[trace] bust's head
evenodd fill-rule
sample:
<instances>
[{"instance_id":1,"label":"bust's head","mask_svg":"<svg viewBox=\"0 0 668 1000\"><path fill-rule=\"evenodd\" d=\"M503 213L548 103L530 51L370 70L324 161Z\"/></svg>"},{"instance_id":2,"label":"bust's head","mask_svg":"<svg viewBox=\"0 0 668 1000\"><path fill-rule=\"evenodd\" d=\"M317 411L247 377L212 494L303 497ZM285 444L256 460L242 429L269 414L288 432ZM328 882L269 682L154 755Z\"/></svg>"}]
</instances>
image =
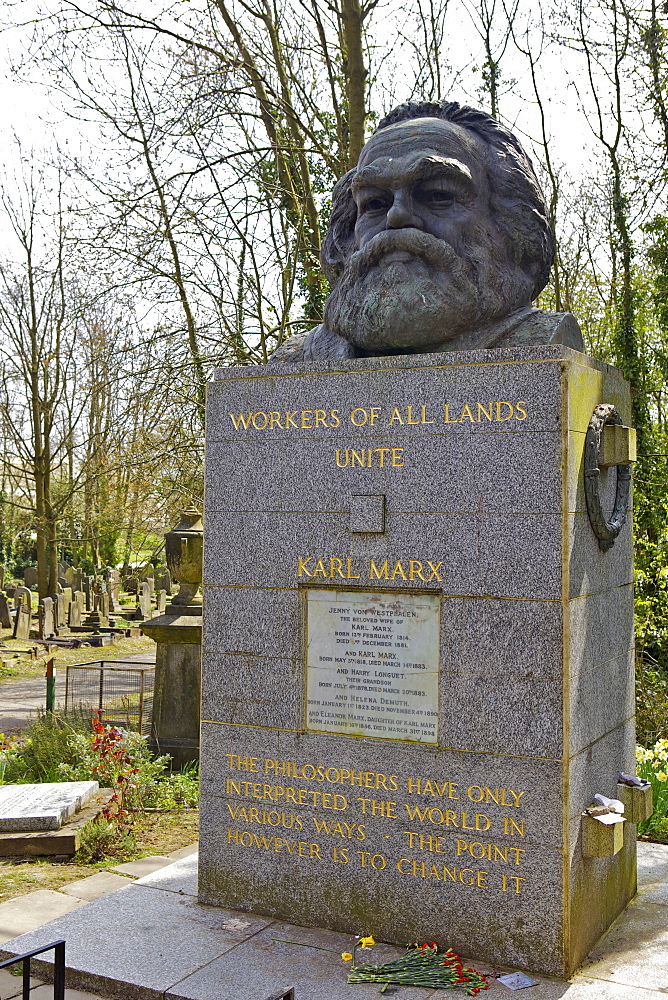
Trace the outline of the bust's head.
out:
<instances>
[{"instance_id":1,"label":"bust's head","mask_svg":"<svg viewBox=\"0 0 668 1000\"><path fill-rule=\"evenodd\" d=\"M466 346L466 335L490 326L531 303L548 281L554 246L547 208L531 163L514 136L485 113L447 102L402 105L385 118L363 149L357 167L347 173L334 188L331 224L322 253L323 267L334 288L325 308L325 326L364 351L427 350L438 345Z\"/></svg>"}]
</instances>

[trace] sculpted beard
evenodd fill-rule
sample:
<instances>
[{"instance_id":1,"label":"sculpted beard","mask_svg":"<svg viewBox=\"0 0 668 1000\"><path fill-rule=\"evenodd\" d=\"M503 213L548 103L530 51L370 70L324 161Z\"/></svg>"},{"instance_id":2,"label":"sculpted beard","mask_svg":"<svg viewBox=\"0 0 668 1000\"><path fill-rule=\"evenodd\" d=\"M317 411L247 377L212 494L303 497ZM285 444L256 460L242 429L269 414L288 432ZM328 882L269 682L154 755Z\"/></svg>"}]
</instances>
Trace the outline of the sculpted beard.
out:
<instances>
[{"instance_id":1,"label":"sculpted beard","mask_svg":"<svg viewBox=\"0 0 668 1000\"><path fill-rule=\"evenodd\" d=\"M477 328L511 312L516 308L517 290L503 264L491 267L492 260L498 257L488 235L477 243L478 250L468 250L460 256L447 242L415 229L384 230L348 258L341 278L327 301L323 322L328 329L363 349L372 350L386 347L419 346L441 343L469 330ZM382 262L383 258L392 253L411 254L411 260Z\"/></svg>"}]
</instances>

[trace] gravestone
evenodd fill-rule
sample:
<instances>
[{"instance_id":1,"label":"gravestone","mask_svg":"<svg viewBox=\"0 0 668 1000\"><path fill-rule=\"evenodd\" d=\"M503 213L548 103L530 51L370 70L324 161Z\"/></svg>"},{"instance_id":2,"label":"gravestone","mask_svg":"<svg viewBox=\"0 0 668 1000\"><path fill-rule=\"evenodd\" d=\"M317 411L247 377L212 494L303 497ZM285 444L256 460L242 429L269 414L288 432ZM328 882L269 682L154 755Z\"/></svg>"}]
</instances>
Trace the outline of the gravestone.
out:
<instances>
[{"instance_id":1,"label":"gravestone","mask_svg":"<svg viewBox=\"0 0 668 1000\"><path fill-rule=\"evenodd\" d=\"M38 634L40 639L48 639L56 636L56 626L54 616L54 603L51 598L47 597L40 600L38 607L38 626L39 630Z\"/></svg>"},{"instance_id":2,"label":"gravestone","mask_svg":"<svg viewBox=\"0 0 668 1000\"><path fill-rule=\"evenodd\" d=\"M123 587L125 592L131 594L138 594L138 581L136 576L127 576L123 578Z\"/></svg>"},{"instance_id":3,"label":"gravestone","mask_svg":"<svg viewBox=\"0 0 668 1000\"><path fill-rule=\"evenodd\" d=\"M81 627L82 619L81 602L76 599L79 592L75 592L74 598L69 605L67 626L72 629Z\"/></svg>"},{"instance_id":4,"label":"gravestone","mask_svg":"<svg viewBox=\"0 0 668 1000\"><path fill-rule=\"evenodd\" d=\"M8 602L6 595L0 591L0 627L7 629L8 628L12 628L13 625Z\"/></svg>"},{"instance_id":5,"label":"gravestone","mask_svg":"<svg viewBox=\"0 0 668 1000\"><path fill-rule=\"evenodd\" d=\"M155 586L157 590L164 589L169 596L172 593L171 586L171 575L167 566L158 566L155 570Z\"/></svg>"},{"instance_id":6,"label":"gravestone","mask_svg":"<svg viewBox=\"0 0 668 1000\"><path fill-rule=\"evenodd\" d=\"M118 613L121 609L119 598L120 580L120 575L118 569L111 569L109 572L108 583L108 587L110 598L110 613Z\"/></svg>"},{"instance_id":7,"label":"gravestone","mask_svg":"<svg viewBox=\"0 0 668 1000\"><path fill-rule=\"evenodd\" d=\"M0 832L48 830L59 829L64 822L76 813L98 793L99 785L97 781L81 781L35 784L7 785L0 786Z\"/></svg>"},{"instance_id":8,"label":"gravestone","mask_svg":"<svg viewBox=\"0 0 668 1000\"><path fill-rule=\"evenodd\" d=\"M68 566L66 570L64 575L67 582L67 586L74 589L75 580L77 575L75 570L73 566Z\"/></svg>"},{"instance_id":9,"label":"gravestone","mask_svg":"<svg viewBox=\"0 0 668 1000\"><path fill-rule=\"evenodd\" d=\"M85 609L90 612L93 607L93 598L92 600L94 578L92 577L85 576L82 581L82 586L81 588L85 598Z\"/></svg>"},{"instance_id":10,"label":"gravestone","mask_svg":"<svg viewBox=\"0 0 668 1000\"><path fill-rule=\"evenodd\" d=\"M13 633L13 638L26 641L30 639L30 635L32 620L32 612L30 607L25 602L21 601L16 609L15 613Z\"/></svg>"},{"instance_id":11,"label":"gravestone","mask_svg":"<svg viewBox=\"0 0 668 1000\"><path fill-rule=\"evenodd\" d=\"M586 510L584 449L592 414L600 403L613 403L626 423L630 418L629 388L615 369L559 345L223 369L208 389L202 703L200 901L393 942L438 940L467 955L562 976L578 965L635 892L635 825L625 824L622 850L610 857L587 857L582 836L582 812L599 792L615 798L618 772L634 773L633 618L631 525L626 523L611 546L600 545ZM608 518L625 480L624 467L600 471L599 484Z\"/></svg>"},{"instance_id":12,"label":"gravestone","mask_svg":"<svg viewBox=\"0 0 668 1000\"><path fill-rule=\"evenodd\" d=\"M65 585L62 590L62 594L68 602L72 601L73 597L73 590L71 586Z\"/></svg>"},{"instance_id":13,"label":"gravestone","mask_svg":"<svg viewBox=\"0 0 668 1000\"><path fill-rule=\"evenodd\" d=\"M155 581L153 576L145 577L142 583L142 590L145 584L148 589L149 598L152 600L155 592Z\"/></svg>"},{"instance_id":14,"label":"gravestone","mask_svg":"<svg viewBox=\"0 0 668 1000\"><path fill-rule=\"evenodd\" d=\"M156 598L156 609L159 614L164 614L166 609L166 591L162 589L157 592Z\"/></svg>"},{"instance_id":15,"label":"gravestone","mask_svg":"<svg viewBox=\"0 0 668 1000\"><path fill-rule=\"evenodd\" d=\"M55 599L58 631L62 635L68 629L69 610L70 602L64 593L58 593Z\"/></svg>"},{"instance_id":16,"label":"gravestone","mask_svg":"<svg viewBox=\"0 0 668 1000\"><path fill-rule=\"evenodd\" d=\"M83 592L83 585L84 575L81 570L76 570L74 575L73 586L75 591L79 591Z\"/></svg>"},{"instance_id":17,"label":"gravestone","mask_svg":"<svg viewBox=\"0 0 668 1000\"><path fill-rule=\"evenodd\" d=\"M14 589L13 595L16 609L20 604L24 604L31 608L32 606L32 593L27 587L19 586Z\"/></svg>"},{"instance_id":18,"label":"gravestone","mask_svg":"<svg viewBox=\"0 0 668 1000\"><path fill-rule=\"evenodd\" d=\"M27 567L24 571L24 580L26 588L31 588L36 587L38 582L38 578L37 569L34 567Z\"/></svg>"},{"instance_id":19,"label":"gravestone","mask_svg":"<svg viewBox=\"0 0 668 1000\"><path fill-rule=\"evenodd\" d=\"M151 617L152 593L150 582L146 580L142 582L139 598L139 604L141 611L145 618Z\"/></svg>"}]
</instances>

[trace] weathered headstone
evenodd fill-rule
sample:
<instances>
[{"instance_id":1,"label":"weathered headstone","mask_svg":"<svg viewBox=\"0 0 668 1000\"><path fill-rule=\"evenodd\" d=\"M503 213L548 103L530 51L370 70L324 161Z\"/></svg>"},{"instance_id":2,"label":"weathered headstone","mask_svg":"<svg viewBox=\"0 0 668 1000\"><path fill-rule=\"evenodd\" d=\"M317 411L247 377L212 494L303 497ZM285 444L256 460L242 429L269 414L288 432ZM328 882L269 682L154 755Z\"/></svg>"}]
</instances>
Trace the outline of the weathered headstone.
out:
<instances>
[{"instance_id":1,"label":"weathered headstone","mask_svg":"<svg viewBox=\"0 0 668 1000\"><path fill-rule=\"evenodd\" d=\"M40 639L48 639L54 637L56 630L54 615L54 603L51 598L47 597L40 600L38 607L38 634Z\"/></svg>"},{"instance_id":2,"label":"weathered headstone","mask_svg":"<svg viewBox=\"0 0 668 1000\"><path fill-rule=\"evenodd\" d=\"M73 597L73 590L71 586L67 585L63 587L62 593L67 601L72 601Z\"/></svg>"},{"instance_id":3,"label":"weathered headstone","mask_svg":"<svg viewBox=\"0 0 668 1000\"><path fill-rule=\"evenodd\" d=\"M123 587L125 592L131 594L138 594L138 580L136 576L127 576L123 578Z\"/></svg>"},{"instance_id":4,"label":"weathered headstone","mask_svg":"<svg viewBox=\"0 0 668 1000\"><path fill-rule=\"evenodd\" d=\"M32 612L30 607L25 602L21 601L16 608L14 621L13 638L21 640L29 641L32 621Z\"/></svg>"},{"instance_id":5,"label":"weathered headstone","mask_svg":"<svg viewBox=\"0 0 668 1000\"><path fill-rule=\"evenodd\" d=\"M81 589L84 594L86 611L91 611L93 607L92 595L93 593L92 586L95 578L84 576Z\"/></svg>"},{"instance_id":6,"label":"weathered headstone","mask_svg":"<svg viewBox=\"0 0 668 1000\"><path fill-rule=\"evenodd\" d=\"M74 576L73 586L75 591L79 591L83 592L83 585L84 575L81 570L76 570Z\"/></svg>"},{"instance_id":7,"label":"weathered headstone","mask_svg":"<svg viewBox=\"0 0 668 1000\"><path fill-rule=\"evenodd\" d=\"M6 595L0 591L0 627L7 629L12 627L13 625L8 602Z\"/></svg>"},{"instance_id":8,"label":"weathered headstone","mask_svg":"<svg viewBox=\"0 0 668 1000\"><path fill-rule=\"evenodd\" d=\"M99 785L96 781L9 785L0 786L0 831L6 832L59 829L64 822L77 812L98 793Z\"/></svg>"},{"instance_id":9,"label":"weathered headstone","mask_svg":"<svg viewBox=\"0 0 668 1000\"><path fill-rule=\"evenodd\" d=\"M57 623L59 634L63 634L63 632L67 630L69 617L69 607L70 603L64 593L58 593L56 600L56 605Z\"/></svg>"},{"instance_id":10,"label":"weathered headstone","mask_svg":"<svg viewBox=\"0 0 668 1000\"><path fill-rule=\"evenodd\" d=\"M72 600L69 605L68 618L67 626L71 629L79 628L82 622L81 603L76 598L76 592L75 594L75 599Z\"/></svg>"},{"instance_id":11,"label":"weathered headstone","mask_svg":"<svg viewBox=\"0 0 668 1000\"><path fill-rule=\"evenodd\" d=\"M121 609L119 597L120 581L120 575L117 569L111 569L109 573L108 582L108 588L110 596L110 613L118 613Z\"/></svg>"},{"instance_id":12,"label":"weathered headstone","mask_svg":"<svg viewBox=\"0 0 668 1000\"><path fill-rule=\"evenodd\" d=\"M148 581L142 581L141 590L139 596L139 605L144 616L147 617L151 617L151 608L152 600L151 587Z\"/></svg>"},{"instance_id":13,"label":"weathered headstone","mask_svg":"<svg viewBox=\"0 0 668 1000\"><path fill-rule=\"evenodd\" d=\"M67 582L67 586L74 589L75 580L76 576L76 571L73 566L68 566L65 572L65 578Z\"/></svg>"},{"instance_id":14,"label":"weathered headstone","mask_svg":"<svg viewBox=\"0 0 668 1000\"><path fill-rule=\"evenodd\" d=\"M15 588L13 596L14 598L15 608L22 604L26 604L30 609L32 605L32 592L26 587L20 586Z\"/></svg>"},{"instance_id":15,"label":"weathered headstone","mask_svg":"<svg viewBox=\"0 0 668 1000\"><path fill-rule=\"evenodd\" d=\"M156 597L156 609L160 614L164 614L166 609L166 592L163 588L157 592Z\"/></svg>"},{"instance_id":16,"label":"weathered headstone","mask_svg":"<svg viewBox=\"0 0 668 1000\"><path fill-rule=\"evenodd\" d=\"M106 591L100 595L99 604L99 609L101 614L105 619L108 623L110 612L110 596Z\"/></svg>"},{"instance_id":17,"label":"weathered headstone","mask_svg":"<svg viewBox=\"0 0 668 1000\"><path fill-rule=\"evenodd\" d=\"M27 567L24 571L24 580L26 588L32 588L37 586L38 579L37 568L35 567Z\"/></svg>"},{"instance_id":18,"label":"weathered headstone","mask_svg":"<svg viewBox=\"0 0 668 1000\"><path fill-rule=\"evenodd\" d=\"M156 590L164 589L169 596L172 593L171 586L171 575L167 566L158 566L155 570L155 584Z\"/></svg>"},{"instance_id":19,"label":"weathered headstone","mask_svg":"<svg viewBox=\"0 0 668 1000\"><path fill-rule=\"evenodd\" d=\"M152 601L155 591L155 581L153 576L144 578L142 585L142 589L145 584L148 588L149 597Z\"/></svg>"}]
</instances>

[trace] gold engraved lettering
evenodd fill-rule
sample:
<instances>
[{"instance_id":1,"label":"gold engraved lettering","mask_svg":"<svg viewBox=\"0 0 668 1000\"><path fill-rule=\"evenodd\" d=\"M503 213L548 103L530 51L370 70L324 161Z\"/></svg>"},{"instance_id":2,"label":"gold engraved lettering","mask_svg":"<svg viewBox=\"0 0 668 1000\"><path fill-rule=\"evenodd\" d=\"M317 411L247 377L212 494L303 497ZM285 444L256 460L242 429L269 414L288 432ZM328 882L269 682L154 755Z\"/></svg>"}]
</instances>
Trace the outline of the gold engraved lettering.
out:
<instances>
[{"instance_id":1,"label":"gold engraved lettering","mask_svg":"<svg viewBox=\"0 0 668 1000\"><path fill-rule=\"evenodd\" d=\"M399 408L395 406L392 411L388 424L392 424L396 421L403 425L404 422L400 412Z\"/></svg>"},{"instance_id":2,"label":"gold engraved lettering","mask_svg":"<svg viewBox=\"0 0 668 1000\"><path fill-rule=\"evenodd\" d=\"M445 403L444 406L444 423L452 423L459 422L459 418L455 419L451 419L449 415L449 404Z\"/></svg>"},{"instance_id":3,"label":"gold engraved lettering","mask_svg":"<svg viewBox=\"0 0 668 1000\"><path fill-rule=\"evenodd\" d=\"M427 581L422 572L422 562L415 560L409 560L409 579L413 581L417 575L422 581Z\"/></svg>"},{"instance_id":4,"label":"gold engraved lettering","mask_svg":"<svg viewBox=\"0 0 668 1000\"><path fill-rule=\"evenodd\" d=\"M357 853L360 857L361 867L365 868L367 864L367 859L369 859L370 866L375 870L379 871L384 869L387 864L386 858L381 854L377 854L373 855L369 852L364 852L358 851Z\"/></svg>"},{"instance_id":5,"label":"gold engraved lettering","mask_svg":"<svg viewBox=\"0 0 668 1000\"><path fill-rule=\"evenodd\" d=\"M523 837L525 836L525 821L523 820L517 822L513 819L508 817L503 817L504 834L512 836L516 833Z\"/></svg>"},{"instance_id":6,"label":"gold engraved lettering","mask_svg":"<svg viewBox=\"0 0 668 1000\"><path fill-rule=\"evenodd\" d=\"M384 460L386 452L391 452L391 449L388 447L380 447L373 450L379 454L379 465L382 469L384 466Z\"/></svg>"},{"instance_id":7,"label":"gold engraved lettering","mask_svg":"<svg viewBox=\"0 0 668 1000\"><path fill-rule=\"evenodd\" d=\"M269 418L267 414L261 411L254 414L252 420L253 425L255 429L262 430L266 428L269 422ZM258 426L257 419L259 418L263 418L263 422Z\"/></svg>"},{"instance_id":8,"label":"gold engraved lettering","mask_svg":"<svg viewBox=\"0 0 668 1000\"><path fill-rule=\"evenodd\" d=\"M345 462L341 462L341 453L339 449L336 449L335 452L336 465L341 468L347 467L349 462L349 449L345 449Z\"/></svg>"},{"instance_id":9,"label":"gold engraved lettering","mask_svg":"<svg viewBox=\"0 0 668 1000\"><path fill-rule=\"evenodd\" d=\"M507 891L507 883L509 879L515 883L515 893L520 895L521 891L520 883L526 881L526 878L519 877L515 876L507 876L504 874L502 874L502 887L503 891Z\"/></svg>"},{"instance_id":10,"label":"gold engraved lettering","mask_svg":"<svg viewBox=\"0 0 668 1000\"><path fill-rule=\"evenodd\" d=\"M390 579L394 580L399 574L403 580L407 581L407 576L402 567L401 561L397 561L391 576Z\"/></svg>"},{"instance_id":11,"label":"gold engraved lettering","mask_svg":"<svg viewBox=\"0 0 668 1000\"><path fill-rule=\"evenodd\" d=\"M398 459L403 455L404 449L402 448L392 448L391 453L392 451L391 464L394 467L404 467L404 462Z\"/></svg>"},{"instance_id":12,"label":"gold engraved lettering","mask_svg":"<svg viewBox=\"0 0 668 1000\"><path fill-rule=\"evenodd\" d=\"M239 430L241 425L245 431L249 428L253 415L252 413L234 415L236 414L229 413L232 422L235 430Z\"/></svg>"},{"instance_id":13,"label":"gold engraved lettering","mask_svg":"<svg viewBox=\"0 0 668 1000\"><path fill-rule=\"evenodd\" d=\"M270 423L268 428L272 431L275 425L282 429L281 418L281 414L277 411L271 411L269 415Z\"/></svg>"},{"instance_id":14,"label":"gold engraved lettering","mask_svg":"<svg viewBox=\"0 0 668 1000\"><path fill-rule=\"evenodd\" d=\"M385 560L380 568L377 567L375 561L371 558L369 569L369 578L372 579L382 579L380 578L388 579L389 570L388 569L388 560Z\"/></svg>"},{"instance_id":15,"label":"gold engraved lettering","mask_svg":"<svg viewBox=\"0 0 668 1000\"><path fill-rule=\"evenodd\" d=\"M366 824L351 824L337 820L330 820L313 816L312 818L318 834L326 833L332 836L339 836L345 839L355 839L361 841L366 840Z\"/></svg>"},{"instance_id":16,"label":"gold engraved lettering","mask_svg":"<svg viewBox=\"0 0 668 1000\"><path fill-rule=\"evenodd\" d=\"M522 407L526 404L524 400L518 400L516 404L516 412L517 410L516 419L519 420L524 420L527 415L526 410ZM521 416L517 415L521 413Z\"/></svg>"},{"instance_id":17,"label":"gold engraved lettering","mask_svg":"<svg viewBox=\"0 0 668 1000\"><path fill-rule=\"evenodd\" d=\"M317 409L315 411L315 427L317 428L321 426L327 427L327 415L325 410Z\"/></svg>"},{"instance_id":18,"label":"gold engraved lettering","mask_svg":"<svg viewBox=\"0 0 668 1000\"><path fill-rule=\"evenodd\" d=\"M343 848L335 846L333 848L333 861L345 864L349 863L348 848Z\"/></svg>"},{"instance_id":19,"label":"gold engraved lettering","mask_svg":"<svg viewBox=\"0 0 668 1000\"><path fill-rule=\"evenodd\" d=\"M336 570L341 578L345 578L343 571L343 562L341 558L330 557L329 564L330 562L330 572L329 574L330 578L334 577Z\"/></svg>"},{"instance_id":20,"label":"gold engraved lettering","mask_svg":"<svg viewBox=\"0 0 668 1000\"><path fill-rule=\"evenodd\" d=\"M312 410L301 410L301 427L307 429L312 429L313 424L307 421L311 421Z\"/></svg>"},{"instance_id":21,"label":"gold engraved lettering","mask_svg":"<svg viewBox=\"0 0 668 1000\"><path fill-rule=\"evenodd\" d=\"M293 411L286 411L285 416L285 428L288 429L291 427L297 428L300 426L296 423L295 418L298 412L297 410Z\"/></svg>"},{"instance_id":22,"label":"gold engraved lettering","mask_svg":"<svg viewBox=\"0 0 668 1000\"><path fill-rule=\"evenodd\" d=\"M474 418L469 404L464 404L460 417L460 421L464 421L463 420L465 416L472 422L476 422L476 419Z\"/></svg>"},{"instance_id":23,"label":"gold engraved lettering","mask_svg":"<svg viewBox=\"0 0 668 1000\"><path fill-rule=\"evenodd\" d=\"M341 423L338 409L332 409L330 412L330 425L333 429L339 427Z\"/></svg>"},{"instance_id":24,"label":"gold engraved lettering","mask_svg":"<svg viewBox=\"0 0 668 1000\"><path fill-rule=\"evenodd\" d=\"M417 847L420 850L426 850L436 853L447 853L447 850L442 848L445 841L444 835L426 834L408 831L402 831L409 837L409 848Z\"/></svg>"},{"instance_id":25,"label":"gold engraved lettering","mask_svg":"<svg viewBox=\"0 0 668 1000\"><path fill-rule=\"evenodd\" d=\"M329 576L326 570L322 559L318 559L315 566L312 576L316 576L320 573L325 577Z\"/></svg>"},{"instance_id":26,"label":"gold engraved lettering","mask_svg":"<svg viewBox=\"0 0 668 1000\"><path fill-rule=\"evenodd\" d=\"M412 419L412 406L408 404L407 409L407 424L419 424L422 422L418 419L416 420Z\"/></svg>"},{"instance_id":27,"label":"gold engraved lettering","mask_svg":"<svg viewBox=\"0 0 668 1000\"><path fill-rule=\"evenodd\" d=\"M493 404L491 401L489 404L489 409L488 411L482 403L478 402L477 405L477 419L479 423L481 416L481 411L490 423L493 419Z\"/></svg>"},{"instance_id":28,"label":"gold engraved lettering","mask_svg":"<svg viewBox=\"0 0 668 1000\"><path fill-rule=\"evenodd\" d=\"M455 792L458 787L458 783L450 782L445 782L441 785L436 781L407 777L407 788L409 793L414 793L426 795L437 795L441 797L445 796L446 792L449 799L454 799L458 800L459 796Z\"/></svg>"},{"instance_id":29,"label":"gold engraved lettering","mask_svg":"<svg viewBox=\"0 0 668 1000\"><path fill-rule=\"evenodd\" d=\"M347 562L347 579L360 579L360 575L352 574L352 559L348 557Z\"/></svg>"},{"instance_id":30,"label":"gold engraved lettering","mask_svg":"<svg viewBox=\"0 0 668 1000\"><path fill-rule=\"evenodd\" d=\"M504 421L509 419L513 416L514 410L513 405L508 402L504 401L499 401L495 403L496 409L496 421ZM507 416L501 416L501 407L504 406L508 408L509 412Z\"/></svg>"},{"instance_id":31,"label":"gold engraved lettering","mask_svg":"<svg viewBox=\"0 0 668 1000\"><path fill-rule=\"evenodd\" d=\"M358 797L357 801L361 803L362 812L364 815L379 816L393 818L397 818L396 809L397 802Z\"/></svg>"},{"instance_id":32,"label":"gold engraved lettering","mask_svg":"<svg viewBox=\"0 0 668 1000\"><path fill-rule=\"evenodd\" d=\"M352 410L350 416L350 421L356 426L362 426L367 423L368 419L368 414L365 409L360 407ZM355 419L355 414L362 414L363 419Z\"/></svg>"},{"instance_id":33,"label":"gold engraved lettering","mask_svg":"<svg viewBox=\"0 0 668 1000\"><path fill-rule=\"evenodd\" d=\"M370 425L374 426L376 421L382 410L382 407L376 406L372 406L369 411L370 416L369 421Z\"/></svg>"},{"instance_id":34,"label":"gold engraved lettering","mask_svg":"<svg viewBox=\"0 0 668 1000\"><path fill-rule=\"evenodd\" d=\"M229 754L224 755L228 757L228 766L230 770L239 770L255 772L259 772L260 769L256 766L259 760L259 758Z\"/></svg>"},{"instance_id":35,"label":"gold engraved lettering","mask_svg":"<svg viewBox=\"0 0 668 1000\"><path fill-rule=\"evenodd\" d=\"M437 562L435 564L428 560L427 559L427 564L431 570L431 575L427 578L427 582L431 581L432 579L436 579L437 581L442 582L442 578L438 572L438 568L442 565L442 561Z\"/></svg>"},{"instance_id":36,"label":"gold engraved lettering","mask_svg":"<svg viewBox=\"0 0 668 1000\"><path fill-rule=\"evenodd\" d=\"M426 406L424 403L421 407L421 423L426 424L430 424L435 423L435 420L428 420L426 417Z\"/></svg>"},{"instance_id":37,"label":"gold engraved lettering","mask_svg":"<svg viewBox=\"0 0 668 1000\"><path fill-rule=\"evenodd\" d=\"M351 467L353 467L357 464L363 467L365 467L366 452L363 450L359 452L351 448Z\"/></svg>"}]
</instances>

